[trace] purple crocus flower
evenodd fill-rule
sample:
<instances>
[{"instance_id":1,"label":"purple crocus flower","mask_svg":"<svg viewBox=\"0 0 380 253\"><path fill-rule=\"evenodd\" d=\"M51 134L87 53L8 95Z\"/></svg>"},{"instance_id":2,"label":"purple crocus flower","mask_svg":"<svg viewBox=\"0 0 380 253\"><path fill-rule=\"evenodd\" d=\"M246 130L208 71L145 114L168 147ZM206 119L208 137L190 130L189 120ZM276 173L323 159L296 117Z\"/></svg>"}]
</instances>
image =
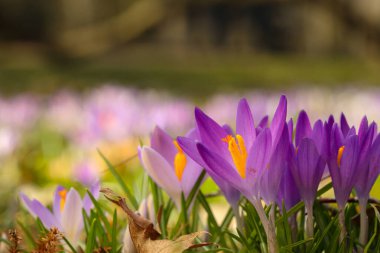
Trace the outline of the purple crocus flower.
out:
<instances>
[{"instance_id":1,"label":"purple crocus flower","mask_svg":"<svg viewBox=\"0 0 380 253\"><path fill-rule=\"evenodd\" d=\"M50 228L57 227L73 245L78 245L80 236L83 229L83 223L82 208L89 214L93 205L87 193L83 199L82 199L77 191L73 188L67 189L61 186L58 186L55 191L53 203L53 210L51 211L35 199L31 200L23 193L20 194L21 199L28 211L36 218L38 217L46 228ZM97 183L91 187L91 191L96 199L99 195L100 185Z\"/></svg>"},{"instance_id":2,"label":"purple crocus flower","mask_svg":"<svg viewBox=\"0 0 380 253\"><path fill-rule=\"evenodd\" d=\"M195 112L196 120L201 142L196 144L197 149L210 175L215 174L233 187L239 190L255 207L264 225L268 238L269 252L276 252L277 247L274 229L274 225L270 224L266 216L259 198L260 193L270 201L276 201L278 191L289 146L289 135L285 120L286 118L286 98L282 96L271 124L269 128L263 128L258 134L255 128L251 111L246 100L242 99L239 103L237 112L236 127L236 135L234 136L226 132L224 128L219 125L200 110L196 108Z\"/></svg>"},{"instance_id":3,"label":"purple crocus flower","mask_svg":"<svg viewBox=\"0 0 380 253\"><path fill-rule=\"evenodd\" d=\"M184 137L178 137L177 139L179 144L185 153L191 158L204 168L205 168L207 172L219 187L228 202L231 206L235 213L235 215L238 215L238 204L240 197L240 192L232 186L211 170L201 157L198 151L197 146L198 141L190 138Z\"/></svg>"},{"instance_id":4,"label":"purple crocus flower","mask_svg":"<svg viewBox=\"0 0 380 253\"><path fill-rule=\"evenodd\" d=\"M282 208L282 204L284 201L284 205L286 209L287 210L291 209L294 206L301 200L300 192L296 186L296 184L290 169L291 168L287 167L284 172L281 182L277 200L278 205Z\"/></svg>"},{"instance_id":5,"label":"purple crocus flower","mask_svg":"<svg viewBox=\"0 0 380 253\"><path fill-rule=\"evenodd\" d=\"M323 173L326 163L322 154L324 152L323 145L324 130L322 121L318 120L311 129L311 127L309 119L305 111L301 111L297 121L295 144L295 150L293 149L293 155L294 159L290 167L297 186L304 201L312 205L314 201Z\"/></svg>"},{"instance_id":6,"label":"purple crocus flower","mask_svg":"<svg viewBox=\"0 0 380 253\"><path fill-rule=\"evenodd\" d=\"M335 122L330 133L330 144L329 157L327 161L337 202L339 207L344 208L345 205L353 188L357 174L357 166L359 158L359 142L358 137L355 133L348 134L344 138L343 133Z\"/></svg>"},{"instance_id":7,"label":"purple crocus flower","mask_svg":"<svg viewBox=\"0 0 380 253\"><path fill-rule=\"evenodd\" d=\"M281 136L277 145L272 152L269 162L266 167L263 171L260 180L259 188L260 195L264 200L267 204L274 203L277 201L278 192L280 187L281 180L284 172L288 166L288 161L290 146L289 133L288 126L284 125Z\"/></svg>"},{"instance_id":8,"label":"purple crocus flower","mask_svg":"<svg viewBox=\"0 0 380 253\"><path fill-rule=\"evenodd\" d=\"M368 127L368 121L366 117L364 117L361 122L358 133L358 136L360 151L359 159L357 167L357 176L355 179L355 188L359 201L360 211L360 230L359 241L361 245L366 245L368 238L368 217L366 212L369 194L377 178L380 171L379 169L380 145L380 137L378 136L375 138L377 130L377 125L373 122ZM362 249L359 251L362 252Z\"/></svg>"},{"instance_id":9,"label":"purple crocus flower","mask_svg":"<svg viewBox=\"0 0 380 253\"><path fill-rule=\"evenodd\" d=\"M329 140L327 162L331 177L336 200L338 205L339 213L339 220L341 227L340 241L343 241L346 234L344 211L345 205L354 186L358 173L357 164L358 166L360 150L359 139L355 132L355 128L350 128L345 137L340 127L334 122L330 132L326 132L327 137ZM325 123L325 131L329 126Z\"/></svg>"},{"instance_id":10,"label":"purple crocus flower","mask_svg":"<svg viewBox=\"0 0 380 253\"><path fill-rule=\"evenodd\" d=\"M358 175L355 181L355 187L356 193L359 199L368 200L370 191L374 184L379 173L378 161L380 154L380 143L379 136L376 136L377 126L375 122L371 123L368 127L368 121L366 117L364 117L359 127L358 136L360 148L360 153L358 165Z\"/></svg>"},{"instance_id":11,"label":"purple crocus flower","mask_svg":"<svg viewBox=\"0 0 380 253\"><path fill-rule=\"evenodd\" d=\"M188 196L202 171L202 167L184 153L182 149L174 139L167 133L160 128L156 127L151 137L151 147L144 146L139 149L139 157L142 164L149 176L163 189L164 189L174 202L179 209L181 205L181 196L183 191L185 198ZM195 139L197 134L195 130L188 132L187 137Z\"/></svg>"},{"instance_id":12,"label":"purple crocus flower","mask_svg":"<svg viewBox=\"0 0 380 253\"><path fill-rule=\"evenodd\" d=\"M265 127L256 137L256 131L250 109L245 99L241 100L239 104L237 114L236 133L235 137L232 136L199 109L195 110L196 120L201 142L197 144L198 151L203 161L207 166L211 172L217 175L240 191L249 199L259 196L259 188L256 182L258 178L262 175L271 158L272 152L272 147L276 147L283 132L286 114L286 99L282 96L270 129ZM289 138L286 130L286 141Z\"/></svg>"},{"instance_id":13,"label":"purple crocus flower","mask_svg":"<svg viewBox=\"0 0 380 253\"><path fill-rule=\"evenodd\" d=\"M305 111L301 111L297 121L295 139L295 149L293 146L290 153L290 167L297 187L300 193L302 198L305 202L305 206L307 214L307 225L306 229L308 237L313 237L313 205L317 190L325 169L326 163L324 157L325 152L323 139L324 135L324 129L322 121L316 121L312 129L307 113Z\"/></svg>"}]
</instances>

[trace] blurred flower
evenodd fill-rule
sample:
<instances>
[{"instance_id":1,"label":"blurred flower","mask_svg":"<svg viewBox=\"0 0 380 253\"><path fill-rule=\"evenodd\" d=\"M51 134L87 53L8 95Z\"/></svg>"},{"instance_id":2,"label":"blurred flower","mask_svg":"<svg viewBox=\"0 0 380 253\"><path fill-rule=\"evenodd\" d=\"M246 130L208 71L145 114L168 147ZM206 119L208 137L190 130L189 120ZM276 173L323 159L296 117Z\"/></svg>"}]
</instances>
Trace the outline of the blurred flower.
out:
<instances>
[{"instance_id":1,"label":"blurred flower","mask_svg":"<svg viewBox=\"0 0 380 253\"><path fill-rule=\"evenodd\" d=\"M30 200L25 194L21 193L20 196L23 203L27 209L35 218L39 218L46 228L58 228L73 245L77 245L83 228L83 222L82 209L84 209L88 215L93 205L87 193L83 200L75 189L70 187L70 191L61 186L58 186L55 192L53 202L53 211L51 211L43 205L36 199ZM92 194L97 198L99 195L99 184L97 183L91 189Z\"/></svg>"},{"instance_id":2,"label":"blurred flower","mask_svg":"<svg viewBox=\"0 0 380 253\"><path fill-rule=\"evenodd\" d=\"M17 146L19 142L20 137L19 135L20 133L16 131L9 129L11 128L7 128L3 127L5 128L0 128L0 157L4 157L11 154L15 149Z\"/></svg>"},{"instance_id":3,"label":"blurred flower","mask_svg":"<svg viewBox=\"0 0 380 253\"><path fill-rule=\"evenodd\" d=\"M100 178L99 171L94 163L93 163L89 161L84 161L75 166L73 173L74 173L74 178L79 182L85 186L90 187L96 183L99 179Z\"/></svg>"},{"instance_id":4,"label":"blurred flower","mask_svg":"<svg viewBox=\"0 0 380 253\"><path fill-rule=\"evenodd\" d=\"M202 170L202 168L190 158L186 156L186 155L176 141L160 128L156 127L151 137L151 147L145 146L139 148L139 154L140 160L146 171L149 175L159 186L165 190L175 203L179 209L181 205L181 197L182 191L186 199L194 186ZM187 136L190 138L195 138L195 131L190 131Z\"/></svg>"}]
</instances>

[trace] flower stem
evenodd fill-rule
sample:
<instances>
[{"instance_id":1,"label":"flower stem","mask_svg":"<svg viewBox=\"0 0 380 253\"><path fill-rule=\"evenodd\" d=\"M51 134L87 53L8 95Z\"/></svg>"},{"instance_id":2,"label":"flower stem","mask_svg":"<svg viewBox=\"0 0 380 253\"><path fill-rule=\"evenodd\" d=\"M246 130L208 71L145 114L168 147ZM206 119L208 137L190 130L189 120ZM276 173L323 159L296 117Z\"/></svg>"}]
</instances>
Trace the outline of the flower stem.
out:
<instances>
[{"instance_id":1,"label":"flower stem","mask_svg":"<svg viewBox=\"0 0 380 253\"><path fill-rule=\"evenodd\" d=\"M279 253L278 246L275 231L275 226L269 221L267 217L264 209L260 200L261 199L253 198L252 197L251 202L254 206L257 212L262 223L267 236L268 252L269 253Z\"/></svg>"},{"instance_id":2,"label":"flower stem","mask_svg":"<svg viewBox=\"0 0 380 253\"><path fill-rule=\"evenodd\" d=\"M297 235L298 231L297 222L297 214L295 214L290 217L289 216L289 220L291 231L291 233L292 241L295 242L297 241Z\"/></svg>"},{"instance_id":3,"label":"flower stem","mask_svg":"<svg viewBox=\"0 0 380 253\"><path fill-rule=\"evenodd\" d=\"M360 250L357 252L363 252L364 248L367 243L368 237L368 217L366 211L367 204L368 200L365 198L361 198L359 199L360 213L360 229L359 242L363 247L358 249Z\"/></svg>"},{"instance_id":4,"label":"flower stem","mask_svg":"<svg viewBox=\"0 0 380 253\"><path fill-rule=\"evenodd\" d=\"M237 205L233 207L232 206L232 210L234 214L236 221L238 230L242 232L244 228L244 221L241 214L239 210L239 206Z\"/></svg>"},{"instance_id":5,"label":"flower stem","mask_svg":"<svg viewBox=\"0 0 380 253\"><path fill-rule=\"evenodd\" d=\"M345 218L344 207L339 206L338 209L339 215L338 213L339 217L339 221L341 229L340 236L340 242L344 242L343 241L345 238L347 233L345 223Z\"/></svg>"},{"instance_id":6,"label":"flower stem","mask_svg":"<svg viewBox=\"0 0 380 253\"><path fill-rule=\"evenodd\" d=\"M306 234L308 238L312 238L314 235L314 226L313 209L313 204L312 202L310 203L306 203L307 220L306 227Z\"/></svg>"}]
</instances>

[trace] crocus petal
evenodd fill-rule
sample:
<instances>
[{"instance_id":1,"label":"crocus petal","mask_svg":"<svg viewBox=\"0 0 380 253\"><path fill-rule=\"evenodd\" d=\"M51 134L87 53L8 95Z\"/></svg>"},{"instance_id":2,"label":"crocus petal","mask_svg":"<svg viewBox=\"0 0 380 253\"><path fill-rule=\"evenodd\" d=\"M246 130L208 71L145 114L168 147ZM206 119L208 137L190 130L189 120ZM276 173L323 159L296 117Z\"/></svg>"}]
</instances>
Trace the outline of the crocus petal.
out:
<instances>
[{"instance_id":1,"label":"crocus petal","mask_svg":"<svg viewBox=\"0 0 380 253\"><path fill-rule=\"evenodd\" d=\"M195 108L195 114L196 122L200 137L201 141L209 148L215 151L220 154L224 157L230 157L227 147L227 143L223 143L222 139L226 137L228 133L218 124L214 120L209 117L202 111L198 108Z\"/></svg>"},{"instance_id":2,"label":"crocus petal","mask_svg":"<svg viewBox=\"0 0 380 253\"><path fill-rule=\"evenodd\" d=\"M356 131L355 127L351 127L347 134L348 135L344 137L346 138L350 137L348 136L356 135Z\"/></svg>"},{"instance_id":3,"label":"crocus petal","mask_svg":"<svg viewBox=\"0 0 380 253\"><path fill-rule=\"evenodd\" d=\"M185 196L187 198L194 186L202 171L202 167L197 164L196 162L189 158L187 160L187 164L184 170L182 178L181 183L180 183Z\"/></svg>"},{"instance_id":4,"label":"crocus petal","mask_svg":"<svg viewBox=\"0 0 380 253\"><path fill-rule=\"evenodd\" d=\"M280 138L282 133L282 129L284 128L286 118L287 110L287 102L286 97L282 95L272 121L271 124L270 128L272 135L273 147L275 147Z\"/></svg>"},{"instance_id":5,"label":"crocus petal","mask_svg":"<svg viewBox=\"0 0 380 253\"><path fill-rule=\"evenodd\" d=\"M36 218L38 217L46 228L50 228L57 227L55 228L61 229L60 223L58 221L54 215L44 206L38 201L34 199L35 200L30 200L27 196L21 193L20 196L21 199L24 204L24 205L32 216Z\"/></svg>"},{"instance_id":6,"label":"crocus petal","mask_svg":"<svg viewBox=\"0 0 380 253\"><path fill-rule=\"evenodd\" d=\"M370 185L373 181L372 186L373 184L380 172L380 135L378 135L375 140L373 144L370 153L370 157L369 172L368 179ZM368 187L371 189L372 187L373 186Z\"/></svg>"},{"instance_id":7,"label":"crocus petal","mask_svg":"<svg viewBox=\"0 0 380 253\"><path fill-rule=\"evenodd\" d=\"M322 163L321 158L318 151L316 146L313 140L308 138L304 138L300 143L297 154L297 166L291 169L296 180L297 185L304 200L309 202L314 200L315 198L319 183L322 177L324 169L324 163Z\"/></svg>"},{"instance_id":8,"label":"crocus petal","mask_svg":"<svg viewBox=\"0 0 380 253\"><path fill-rule=\"evenodd\" d=\"M196 128L194 128L190 130L186 133L185 137L186 136L188 138L195 140L199 140L199 136L198 129Z\"/></svg>"},{"instance_id":9,"label":"crocus petal","mask_svg":"<svg viewBox=\"0 0 380 253\"><path fill-rule=\"evenodd\" d=\"M327 123L330 127L330 130L331 128L335 122L335 120L333 116L334 115L330 115L327 121Z\"/></svg>"},{"instance_id":10,"label":"crocus petal","mask_svg":"<svg viewBox=\"0 0 380 253\"><path fill-rule=\"evenodd\" d=\"M200 155L206 164L208 168L223 179L224 180L231 184L235 188L240 190L242 187L242 181L240 176L235 169L230 164L217 154L213 152L212 152L202 144L201 143L197 143L197 148Z\"/></svg>"},{"instance_id":11,"label":"crocus petal","mask_svg":"<svg viewBox=\"0 0 380 253\"><path fill-rule=\"evenodd\" d=\"M343 112L341 115L340 121L340 125L342 132L344 136L347 136L348 132L350 128L346 118Z\"/></svg>"},{"instance_id":12,"label":"crocus petal","mask_svg":"<svg viewBox=\"0 0 380 253\"><path fill-rule=\"evenodd\" d=\"M94 206L92 201L88 194L86 193L83 199L83 207L87 214L89 215L91 210L93 207ZM92 195L93 195L95 199L98 199L100 192L100 181L97 181L91 186L90 191Z\"/></svg>"},{"instance_id":13,"label":"crocus petal","mask_svg":"<svg viewBox=\"0 0 380 253\"><path fill-rule=\"evenodd\" d=\"M333 152L332 154L336 159L337 153L338 151L341 146L343 146L344 138L344 136L341 130L335 122L332 128L332 136L330 142L330 147Z\"/></svg>"},{"instance_id":14,"label":"crocus petal","mask_svg":"<svg viewBox=\"0 0 380 253\"><path fill-rule=\"evenodd\" d=\"M159 153L166 159L169 164L172 164L176 155L177 151L173 143L173 140L170 135L169 135L163 130L160 127L156 126L152 134L151 139L151 147Z\"/></svg>"},{"instance_id":15,"label":"crocus petal","mask_svg":"<svg viewBox=\"0 0 380 253\"><path fill-rule=\"evenodd\" d=\"M256 136L256 131L254 126L254 122L250 108L246 99L241 99L238 105L237 111L236 124L236 134L238 134L242 136L245 142L246 147L251 147L252 144Z\"/></svg>"},{"instance_id":16,"label":"crocus petal","mask_svg":"<svg viewBox=\"0 0 380 253\"><path fill-rule=\"evenodd\" d=\"M358 161L359 147L358 140L357 136L352 136L347 140L347 144L343 153L341 160L341 170L342 180L348 182L348 184L351 184L355 175L356 175L355 169Z\"/></svg>"},{"instance_id":17,"label":"crocus petal","mask_svg":"<svg viewBox=\"0 0 380 253\"><path fill-rule=\"evenodd\" d=\"M263 171L267 168L269 161L271 153L272 147L272 139L270 130L267 128L260 133L254 142L249 152L247 160L246 175L246 179L252 186L253 188L256 183L256 180L260 177Z\"/></svg>"},{"instance_id":18,"label":"crocus petal","mask_svg":"<svg viewBox=\"0 0 380 253\"><path fill-rule=\"evenodd\" d=\"M338 167L338 172L340 176L340 182L335 179L337 178L332 177L332 181L337 202L339 206L343 207L345 204L352 190L354 183L354 179L357 174L355 170L357 165L359 148L358 139L356 135L354 135L349 137L345 143L345 148L341 160L341 165L339 169ZM333 175L330 170L331 175Z\"/></svg>"},{"instance_id":19,"label":"crocus petal","mask_svg":"<svg viewBox=\"0 0 380 253\"><path fill-rule=\"evenodd\" d=\"M293 129L294 131L293 124L293 119L291 119L289 120L287 126L288 124L289 137L289 141L292 142L293 138Z\"/></svg>"},{"instance_id":20,"label":"crocus petal","mask_svg":"<svg viewBox=\"0 0 380 253\"><path fill-rule=\"evenodd\" d=\"M372 145L368 155L368 165L364 167L362 166L359 167L360 171L355 181L355 186L356 192L359 198L368 198L371 190L377 178L379 173L380 163L380 136L377 136L375 140Z\"/></svg>"},{"instance_id":21,"label":"crocus petal","mask_svg":"<svg viewBox=\"0 0 380 253\"><path fill-rule=\"evenodd\" d=\"M63 232L69 241L75 245L78 243L79 237L83 227L83 223L82 210L83 206L81 198L77 191L75 189L71 188L67 194L65 206L61 215L61 223L63 230Z\"/></svg>"},{"instance_id":22,"label":"crocus petal","mask_svg":"<svg viewBox=\"0 0 380 253\"><path fill-rule=\"evenodd\" d=\"M229 125L225 124L222 126L223 128L226 132L228 134L233 136L234 134L234 133L232 129Z\"/></svg>"},{"instance_id":23,"label":"crocus petal","mask_svg":"<svg viewBox=\"0 0 380 253\"><path fill-rule=\"evenodd\" d=\"M277 146L275 148L270 160L269 164L270 164L268 169L264 171L263 176L260 177L261 188L260 195L262 196L266 203L273 203L276 201L279 188L284 171L287 165L287 157L288 159L290 145L289 140L287 125L284 127Z\"/></svg>"},{"instance_id":24,"label":"crocus petal","mask_svg":"<svg viewBox=\"0 0 380 253\"><path fill-rule=\"evenodd\" d=\"M149 176L162 188L166 191L169 196L173 199L178 206L180 206L181 188L177 176L175 175L174 168L156 151L149 147L143 147L141 150L141 160L144 167Z\"/></svg>"},{"instance_id":25,"label":"crocus petal","mask_svg":"<svg viewBox=\"0 0 380 253\"><path fill-rule=\"evenodd\" d=\"M240 193L234 188L214 172L213 170L209 169L209 168L203 160L198 151L197 146L197 142L189 138L183 137L178 137L177 140L179 144L185 153L192 159L202 167L206 169L207 172L212 178L219 187L230 204L231 206L235 207L240 197Z\"/></svg>"},{"instance_id":26,"label":"crocus petal","mask_svg":"<svg viewBox=\"0 0 380 253\"><path fill-rule=\"evenodd\" d=\"M285 206L286 210L288 210L298 203L301 199L301 197L298 189L295 182L292 174L289 168L287 168L284 173L281 182L277 202L280 208L282 208L282 202L284 201Z\"/></svg>"},{"instance_id":27,"label":"crocus petal","mask_svg":"<svg viewBox=\"0 0 380 253\"><path fill-rule=\"evenodd\" d=\"M321 120L319 120L314 123L314 124L311 136L311 138L314 142L317 148L319 153L323 155L325 153L326 153L323 149L324 133L324 129L323 124Z\"/></svg>"},{"instance_id":28,"label":"crocus petal","mask_svg":"<svg viewBox=\"0 0 380 253\"><path fill-rule=\"evenodd\" d=\"M361 143L363 138L364 138L368 131L368 120L366 116L365 115L361 121L358 131L359 144L360 143Z\"/></svg>"},{"instance_id":29,"label":"crocus petal","mask_svg":"<svg viewBox=\"0 0 380 253\"><path fill-rule=\"evenodd\" d=\"M264 116L261 120L258 125L258 127L263 128L264 128L268 127L269 118L266 114L266 116Z\"/></svg>"},{"instance_id":30,"label":"crocus petal","mask_svg":"<svg viewBox=\"0 0 380 253\"><path fill-rule=\"evenodd\" d=\"M302 110L299 115L298 118L296 128L295 142L297 147L299 146L302 139L311 135L312 131L310 122L308 116L306 112Z\"/></svg>"},{"instance_id":31,"label":"crocus petal","mask_svg":"<svg viewBox=\"0 0 380 253\"><path fill-rule=\"evenodd\" d=\"M65 189L63 186L57 186L56 190L54 194L53 207L53 212L58 221L59 219L60 221L61 213L61 197L59 193L60 192Z\"/></svg>"},{"instance_id":32,"label":"crocus petal","mask_svg":"<svg viewBox=\"0 0 380 253\"><path fill-rule=\"evenodd\" d=\"M197 141L194 141L196 140L185 137L178 137L177 140L179 145L186 154L187 155L193 160L199 164L203 167L206 167L206 165L203 160L201 156L199 154L198 150L196 146Z\"/></svg>"}]
</instances>

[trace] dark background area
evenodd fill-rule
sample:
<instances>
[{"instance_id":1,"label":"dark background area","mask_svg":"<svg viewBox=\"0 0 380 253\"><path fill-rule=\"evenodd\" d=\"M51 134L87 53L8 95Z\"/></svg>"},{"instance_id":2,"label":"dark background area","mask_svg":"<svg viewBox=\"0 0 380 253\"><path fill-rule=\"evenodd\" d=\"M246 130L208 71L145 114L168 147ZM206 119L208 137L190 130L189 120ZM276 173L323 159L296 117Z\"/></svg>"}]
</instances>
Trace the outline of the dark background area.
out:
<instances>
[{"instance_id":1,"label":"dark background area","mask_svg":"<svg viewBox=\"0 0 380 253\"><path fill-rule=\"evenodd\" d=\"M283 89L290 86L304 86L377 85L380 78L379 70L380 34L380 7L376 0L353 1L269 1L254 0L226 1L218 0L200 1L146 0L132 1L68 0L48 1L0 0L0 90L4 93L16 93L20 90L49 93L63 87L83 89L108 82L145 88L164 88L179 94L192 95L206 95L214 92L258 88Z\"/></svg>"}]
</instances>

